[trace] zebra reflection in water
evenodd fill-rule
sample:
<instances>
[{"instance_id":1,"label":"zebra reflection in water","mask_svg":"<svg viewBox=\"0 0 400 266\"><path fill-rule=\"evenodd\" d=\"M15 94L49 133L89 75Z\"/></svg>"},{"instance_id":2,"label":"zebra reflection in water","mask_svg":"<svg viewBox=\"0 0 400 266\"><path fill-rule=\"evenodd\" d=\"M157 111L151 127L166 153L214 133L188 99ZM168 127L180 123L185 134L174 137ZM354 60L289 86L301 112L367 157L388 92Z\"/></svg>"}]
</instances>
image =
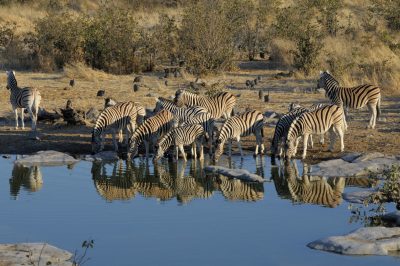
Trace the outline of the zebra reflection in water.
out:
<instances>
[{"instance_id":1,"label":"zebra reflection in water","mask_svg":"<svg viewBox=\"0 0 400 266\"><path fill-rule=\"evenodd\" d=\"M207 176L204 171L204 161L192 160L186 163L180 161L179 163L165 162L152 164L147 160L133 160L124 161L120 160L111 163L97 162L93 162L92 169L92 175L94 184L97 191L101 197L108 201L121 200L131 200L137 195L147 198L155 198L160 201L167 201L175 198L181 204L186 204L196 199L206 199L212 197L216 191L221 191L221 194L228 200L256 201L262 199L264 195L264 189L263 184L255 183L248 183L237 180L232 180L222 176ZM186 164L190 164L188 168Z\"/></svg>"},{"instance_id":2,"label":"zebra reflection in water","mask_svg":"<svg viewBox=\"0 0 400 266\"><path fill-rule=\"evenodd\" d=\"M310 170L308 165L304 164L303 167L303 174L300 175L295 161L285 161L284 163L271 168L271 175L274 182L275 188L278 194L282 198L289 199L296 203L307 203L320 205L333 208L341 204L342 200L342 195L344 188L349 186L366 187L372 187L377 185L377 181L369 178L358 177L356 178L332 177L328 178L309 175Z\"/></svg>"},{"instance_id":3,"label":"zebra reflection in water","mask_svg":"<svg viewBox=\"0 0 400 266\"><path fill-rule=\"evenodd\" d=\"M39 166L33 166L27 167L19 164L15 164L12 171L12 176L9 181L10 185L10 194L13 199L17 199L18 195L20 192L21 187L30 192L35 192L39 191L42 187L43 183L42 174Z\"/></svg>"}]
</instances>

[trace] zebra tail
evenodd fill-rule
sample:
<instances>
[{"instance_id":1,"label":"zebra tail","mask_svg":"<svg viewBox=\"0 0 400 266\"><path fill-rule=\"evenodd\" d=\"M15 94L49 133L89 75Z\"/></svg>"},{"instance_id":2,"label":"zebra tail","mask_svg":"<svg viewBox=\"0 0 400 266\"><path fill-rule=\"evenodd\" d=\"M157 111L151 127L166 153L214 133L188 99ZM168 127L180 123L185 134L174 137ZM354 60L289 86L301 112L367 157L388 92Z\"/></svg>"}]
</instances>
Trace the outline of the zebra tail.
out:
<instances>
[{"instance_id":1,"label":"zebra tail","mask_svg":"<svg viewBox=\"0 0 400 266\"><path fill-rule=\"evenodd\" d=\"M379 119L381 115L381 107L380 106L381 102L381 98L380 97L377 103L376 110L377 108L377 119Z\"/></svg>"}]
</instances>

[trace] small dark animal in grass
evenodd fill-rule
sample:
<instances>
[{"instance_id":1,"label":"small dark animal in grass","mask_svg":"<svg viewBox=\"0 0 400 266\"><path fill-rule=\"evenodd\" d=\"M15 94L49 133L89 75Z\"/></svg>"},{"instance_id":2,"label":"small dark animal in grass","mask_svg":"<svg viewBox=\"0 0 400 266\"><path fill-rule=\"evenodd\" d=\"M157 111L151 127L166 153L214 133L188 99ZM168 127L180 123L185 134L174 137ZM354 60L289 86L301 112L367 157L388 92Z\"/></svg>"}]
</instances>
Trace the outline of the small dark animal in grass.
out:
<instances>
[{"instance_id":1,"label":"small dark animal in grass","mask_svg":"<svg viewBox=\"0 0 400 266\"><path fill-rule=\"evenodd\" d=\"M105 90L100 90L97 92L97 96L101 97L105 95Z\"/></svg>"},{"instance_id":2,"label":"small dark animal in grass","mask_svg":"<svg viewBox=\"0 0 400 266\"><path fill-rule=\"evenodd\" d=\"M138 91L140 87L139 86L138 84L134 84L133 87L133 91L136 92Z\"/></svg>"},{"instance_id":3,"label":"small dark animal in grass","mask_svg":"<svg viewBox=\"0 0 400 266\"><path fill-rule=\"evenodd\" d=\"M74 87L75 83L74 79L72 79L69 81L69 85L72 87Z\"/></svg>"},{"instance_id":4,"label":"small dark animal in grass","mask_svg":"<svg viewBox=\"0 0 400 266\"><path fill-rule=\"evenodd\" d=\"M141 82L142 80L142 76L138 76L134 78L134 82Z\"/></svg>"}]
</instances>

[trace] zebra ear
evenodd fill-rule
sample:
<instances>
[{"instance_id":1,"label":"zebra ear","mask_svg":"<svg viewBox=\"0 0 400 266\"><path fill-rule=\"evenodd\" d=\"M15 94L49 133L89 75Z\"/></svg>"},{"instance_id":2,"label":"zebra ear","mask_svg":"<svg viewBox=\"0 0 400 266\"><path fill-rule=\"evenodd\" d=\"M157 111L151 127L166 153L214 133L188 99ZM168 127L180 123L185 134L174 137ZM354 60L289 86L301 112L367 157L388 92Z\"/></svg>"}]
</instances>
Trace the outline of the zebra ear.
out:
<instances>
[{"instance_id":1,"label":"zebra ear","mask_svg":"<svg viewBox=\"0 0 400 266\"><path fill-rule=\"evenodd\" d=\"M159 98L158 97L154 97L157 103L158 101L159 103Z\"/></svg>"},{"instance_id":2,"label":"zebra ear","mask_svg":"<svg viewBox=\"0 0 400 266\"><path fill-rule=\"evenodd\" d=\"M326 73L330 74L329 70L326 70Z\"/></svg>"},{"instance_id":3,"label":"zebra ear","mask_svg":"<svg viewBox=\"0 0 400 266\"><path fill-rule=\"evenodd\" d=\"M324 74L322 73L324 72L320 70L320 75Z\"/></svg>"}]
</instances>

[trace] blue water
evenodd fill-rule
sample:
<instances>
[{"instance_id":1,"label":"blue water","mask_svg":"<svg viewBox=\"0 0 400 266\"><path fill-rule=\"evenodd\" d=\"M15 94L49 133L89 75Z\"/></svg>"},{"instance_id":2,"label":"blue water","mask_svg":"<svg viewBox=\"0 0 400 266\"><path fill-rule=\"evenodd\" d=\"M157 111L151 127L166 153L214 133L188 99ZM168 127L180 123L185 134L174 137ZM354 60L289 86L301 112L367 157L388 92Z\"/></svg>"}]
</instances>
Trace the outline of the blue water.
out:
<instances>
[{"instance_id":1,"label":"blue water","mask_svg":"<svg viewBox=\"0 0 400 266\"><path fill-rule=\"evenodd\" d=\"M14 157L0 160L0 238L2 243L25 242L46 242L67 250L82 252L81 245L83 240L93 239L96 245L87 252L90 259L85 265L320 265L399 265L399 260L394 257L366 256L345 256L309 249L305 244L322 237L345 234L364 225L357 223L349 223L350 213L348 203L339 200L335 209L320 204L302 203L302 199L293 197L285 189L285 179L278 173L283 170L271 166L270 158L265 157L257 161L249 156L242 161L235 157L229 165L227 161L220 163L236 168L243 168L263 176L269 181L260 185L249 185L236 181L228 181L219 177L206 177L202 171L200 163L190 161L185 165L181 162L177 165L164 162L154 166L138 159L128 166L122 161L106 164L99 164L82 161L71 167L14 168ZM297 162L299 176L303 172L301 163ZM347 186L344 191L359 189ZM192 182L182 182L189 180L187 176L191 176Z\"/></svg>"}]
</instances>

